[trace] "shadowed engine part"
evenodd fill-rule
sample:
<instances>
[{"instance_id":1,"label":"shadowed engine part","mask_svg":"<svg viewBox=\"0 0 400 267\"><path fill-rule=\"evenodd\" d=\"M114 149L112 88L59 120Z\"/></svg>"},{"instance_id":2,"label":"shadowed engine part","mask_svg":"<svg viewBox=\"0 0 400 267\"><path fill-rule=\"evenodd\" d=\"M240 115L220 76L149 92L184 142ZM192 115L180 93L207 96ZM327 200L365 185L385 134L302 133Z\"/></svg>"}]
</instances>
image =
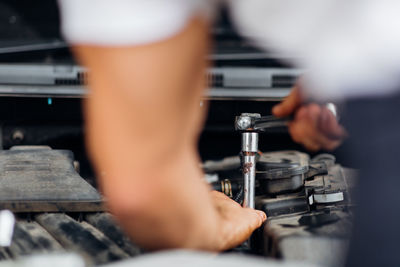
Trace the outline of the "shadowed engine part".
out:
<instances>
[{"instance_id":1,"label":"shadowed engine part","mask_svg":"<svg viewBox=\"0 0 400 267\"><path fill-rule=\"evenodd\" d=\"M35 212L68 211L72 212L89 211L102 211L103 209L101 197L97 190L84 180L75 170L73 152L66 150L53 150L48 147L13 147L12 149L0 151L0 209L8 209L15 212Z\"/></svg>"}]
</instances>

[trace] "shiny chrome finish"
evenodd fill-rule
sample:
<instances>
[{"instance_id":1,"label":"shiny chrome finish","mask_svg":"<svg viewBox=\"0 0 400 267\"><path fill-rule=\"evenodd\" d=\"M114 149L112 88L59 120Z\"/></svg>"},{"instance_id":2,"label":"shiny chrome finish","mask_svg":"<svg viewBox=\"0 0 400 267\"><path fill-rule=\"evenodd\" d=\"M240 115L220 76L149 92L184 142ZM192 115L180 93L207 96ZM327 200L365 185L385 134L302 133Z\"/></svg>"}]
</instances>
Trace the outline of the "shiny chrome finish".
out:
<instances>
[{"instance_id":1,"label":"shiny chrome finish","mask_svg":"<svg viewBox=\"0 0 400 267\"><path fill-rule=\"evenodd\" d=\"M258 133L256 132L245 132L243 133L242 134L242 151L245 152L258 152Z\"/></svg>"},{"instance_id":2,"label":"shiny chrome finish","mask_svg":"<svg viewBox=\"0 0 400 267\"><path fill-rule=\"evenodd\" d=\"M250 152L251 155L244 155L243 158L243 167L244 189L244 196L243 207L250 208L255 208L255 179L256 153Z\"/></svg>"},{"instance_id":3,"label":"shiny chrome finish","mask_svg":"<svg viewBox=\"0 0 400 267\"><path fill-rule=\"evenodd\" d=\"M338 122L340 119L340 118L337 107L334 103L327 103L325 106L335 117Z\"/></svg>"},{"instance_id":4,"label":"shiny chrome finish","mask_svg":"<svg viewBox=\"0 0 400 267\"><path fill-rule=\"evenodd\" d=\"M242 158L243 156L242 168L244 183L244 196L243 207L250 208L255 208L255 193L256 159L256 155L258 151L258 133L254 132L243 132L242 135Z\"/></svg>"},{"instance_id":5,"label":"shiny chrome finish","mask_svg":"<svg viewBox=\"0 0 400 267\"><path fill-rule=\"evenodd\" d=\"M252 117L246 116L240 116L237 120L236 122L237 126L236 125L237 129L241 130L245 130L250 127L252 123L251 118Z\"/></svg>"}]
</instances>

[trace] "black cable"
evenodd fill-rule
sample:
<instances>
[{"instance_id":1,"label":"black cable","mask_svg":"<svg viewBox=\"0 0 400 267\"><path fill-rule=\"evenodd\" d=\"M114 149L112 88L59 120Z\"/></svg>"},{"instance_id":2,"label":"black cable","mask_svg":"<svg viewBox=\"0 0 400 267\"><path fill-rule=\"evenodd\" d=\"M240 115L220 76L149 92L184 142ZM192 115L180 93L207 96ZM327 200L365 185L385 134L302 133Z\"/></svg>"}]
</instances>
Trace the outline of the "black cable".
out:
<instances>
[{"instance_id":1,"label":"black cable","mask_svg":"<svg viewBox=\"0 0 400 267\"><path fill-rule=\"evenodd\" d=\"M233 199L240 204L241 204L244 192L243 188L240 184L239 189L239 191Z\"/></svg>"}]
</instances>

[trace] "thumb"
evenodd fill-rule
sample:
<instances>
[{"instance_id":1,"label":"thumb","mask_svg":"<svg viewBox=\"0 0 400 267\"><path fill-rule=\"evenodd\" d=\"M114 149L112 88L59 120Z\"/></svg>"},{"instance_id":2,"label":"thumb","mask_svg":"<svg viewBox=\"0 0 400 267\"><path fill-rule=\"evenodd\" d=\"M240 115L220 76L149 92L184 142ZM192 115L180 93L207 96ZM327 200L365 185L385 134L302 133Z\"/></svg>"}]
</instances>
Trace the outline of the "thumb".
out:
<instances>
[{"instance_id":1,"label":"thumb","mask_svg":"<svg viewBox=\"0 0 400 267\"><path fill-rule=\"evenodd\" d=\"M266 221L267 217L265 213L263 211L259 210L252 209L248 208L245 208L244 211L248 213L247 217L249 221L249 224L252 230L253 231L261 226L264 221Z\"/></svg>"},{"instance_id":2,"label":"thumb","mask_svg":"<svg viewBox=\"0 0 400 267\"><path fill-rule=\"evenodd\" d=\"M290 94L280 103L274 106L272 110L273 115L277 117L283 117L291 115L300 105L301 103L301 98L298 86L295 86L292 90Z\"/></svg>"}]
</instances>

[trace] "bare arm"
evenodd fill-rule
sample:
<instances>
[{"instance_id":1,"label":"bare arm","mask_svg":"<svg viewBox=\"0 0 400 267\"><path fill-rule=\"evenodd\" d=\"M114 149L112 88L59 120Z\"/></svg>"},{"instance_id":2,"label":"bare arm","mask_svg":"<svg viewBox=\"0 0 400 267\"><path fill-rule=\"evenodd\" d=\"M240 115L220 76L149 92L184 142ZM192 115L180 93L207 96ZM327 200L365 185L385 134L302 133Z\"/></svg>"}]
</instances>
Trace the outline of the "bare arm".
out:
<instances>
[{"instance_id":1,"label":"bare arm","mask_svg":"<svg viewBox=\"0 0 400 267\"><path fill-rule=\"evenodd\" d=\"M204 112L198 105L203 92L204 57L208 49L207 26L200 20L193 20L182 33L168 40L150 45L131 47L118 47L78 46L73 49L82 63L91 69L90 84L92 94L85 104L86 124L88 147L99 177L102 190L108 200L109 207L126 230L139 244L151 249L179 247L213 250L223 250L237 245L246 239L252 231L261 225L265 215L250 209L244 209L224 196L214 193L210 194L209 189L201 179L202 173L198 166L199 161L196 149L197 138L202 125Z\"/></svg>"}]
</instances>

